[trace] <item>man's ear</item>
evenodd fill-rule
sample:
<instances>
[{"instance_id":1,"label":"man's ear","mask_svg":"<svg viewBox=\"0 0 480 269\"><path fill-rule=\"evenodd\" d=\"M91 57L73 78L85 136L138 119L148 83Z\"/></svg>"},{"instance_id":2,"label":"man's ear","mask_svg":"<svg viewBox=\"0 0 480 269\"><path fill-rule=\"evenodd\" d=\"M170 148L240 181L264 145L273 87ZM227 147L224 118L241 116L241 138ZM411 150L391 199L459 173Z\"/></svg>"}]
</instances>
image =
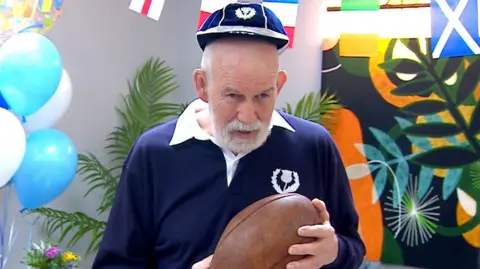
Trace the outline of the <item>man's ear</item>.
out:
<instances>
[{"instance_id":1,"label":"man's ear","mask_svg":"<svg viewBox=\"0 0 480 269\"><path fill-rule=\"evenodd\" d=\"M277 96L283 88L284 85L287 80L287 75L286 71L282 70L280 70L277 75Z\"/></svg>"},{"instance_id":2,"label":"man's ear","mask_svg":"<svg viewBox=\"0 0 480 269\"><path fill-rule=\"evenodd\" d=\"M204 71L200 69L196 69L193 73L193 80L195 88L196 91L198 96L202 101L207 102L208 102L207 87L207 80L206 75Z\"/></svg>"}]
</instances>

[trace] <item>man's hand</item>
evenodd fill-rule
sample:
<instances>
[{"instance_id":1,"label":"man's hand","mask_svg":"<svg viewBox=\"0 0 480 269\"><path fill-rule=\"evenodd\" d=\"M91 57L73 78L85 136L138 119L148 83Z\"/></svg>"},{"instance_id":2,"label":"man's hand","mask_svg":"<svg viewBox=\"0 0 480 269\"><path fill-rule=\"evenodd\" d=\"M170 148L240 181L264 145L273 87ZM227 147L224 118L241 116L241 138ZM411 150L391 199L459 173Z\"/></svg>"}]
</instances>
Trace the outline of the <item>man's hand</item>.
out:
<instances>
[{"instance_id":1,"label":"man's hand","mask_svg":"<svg viewBox=\"0 0 480 269\"><path fill-rule=\"evenodd\" d=\"M199 262L195 263L192 267L192 269L206 269L210 268L210 264L213 257L213 255L210 255L210 256Z\"/></svg>"},{"instance_id":2,"label":"man's hand","mask_svg":"<svg viewBox=\"0 0 480 269\"><path fill-rule=\"evenodd\" d=\"M301 260L289 263L286 269L317 269L334 262L338 254L338 239L333 228L330 224L329 215L324 202L314 198L312 202L319 214L322 222L317 225L301 227L298 232L300 236L317 238L316 240L310 243L293 245L289 249L289 253L292 255L308 255L307 257Z\"/></svg>"}]
</instances>

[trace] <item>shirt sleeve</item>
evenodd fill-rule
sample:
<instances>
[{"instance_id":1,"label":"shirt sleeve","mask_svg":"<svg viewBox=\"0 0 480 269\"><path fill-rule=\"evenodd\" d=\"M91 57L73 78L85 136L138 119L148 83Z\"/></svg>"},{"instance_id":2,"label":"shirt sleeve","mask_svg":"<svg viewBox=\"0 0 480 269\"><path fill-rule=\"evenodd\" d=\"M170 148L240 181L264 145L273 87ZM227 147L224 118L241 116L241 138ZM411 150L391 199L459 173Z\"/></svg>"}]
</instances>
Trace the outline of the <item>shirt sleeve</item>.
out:
<instances>
[{"instance_id":1,"label":"shirt sleeve","mask_svg":"<svg viewBox=\"0 0 480 269\"><path fill-rule=\"evenodd\" d=\"M154 243L153 240L153 212L151 202L153 198L151 184L147 173L146 162L141 148L138 144L132 148L124 164L117 191L99 249L91 269L135 269L154 268L150 265Z\"/></svg>"},{"instance_id":2,"label":"shirt sleeve","mask_svg":"<svg viewBox=\"0 0 480 269\"><path fill-rule=\"evenodd\" d=\"M358 232L359 217L355 207L347 174L340 153L332 138L327 147L330 153L327 159L329 170L326 185L329 191L325 203L330 216L330 222L337 234L339 248L336 260L332 263L321 268L336 269L358 269L362 264L366 251L365 246Z\"/></svg>"}]
</instances>

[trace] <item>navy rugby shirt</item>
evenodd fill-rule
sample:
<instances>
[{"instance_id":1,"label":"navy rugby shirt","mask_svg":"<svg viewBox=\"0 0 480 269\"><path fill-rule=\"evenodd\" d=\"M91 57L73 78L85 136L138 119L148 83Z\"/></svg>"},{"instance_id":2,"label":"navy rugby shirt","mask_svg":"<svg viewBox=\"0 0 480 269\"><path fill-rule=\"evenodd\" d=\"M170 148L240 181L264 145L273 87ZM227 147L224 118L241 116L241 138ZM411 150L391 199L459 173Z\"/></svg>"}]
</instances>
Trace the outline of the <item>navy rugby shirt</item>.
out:
<instances>
[{"instance_id":1,"label":"navy rugby shirt","mask_svg":"<svg viewBox=\"0 0 480 269\"><path fill-rule=\"evenodd\" d=\"M93 265L92 269L189 269L192 265L213 253L217 242L229 220L247 206L262 198L281 192L296 192L311 198L318 198L324 201L339 239L339 254L337 260L326 268L350 269L359 267L365 254L365 248L357 232L358 221L345 170L338 151L329 133L322 126L276 111L272 119L272 132L264 146L240 158L225 153L202 133L195 118L195 105L206 105L198 100L193 102L179 118L150 130L143 134L136 143L125 163L121 179L101 245ZM293 179L286 185L287 177Z\"/></svg>"}]
</instances>

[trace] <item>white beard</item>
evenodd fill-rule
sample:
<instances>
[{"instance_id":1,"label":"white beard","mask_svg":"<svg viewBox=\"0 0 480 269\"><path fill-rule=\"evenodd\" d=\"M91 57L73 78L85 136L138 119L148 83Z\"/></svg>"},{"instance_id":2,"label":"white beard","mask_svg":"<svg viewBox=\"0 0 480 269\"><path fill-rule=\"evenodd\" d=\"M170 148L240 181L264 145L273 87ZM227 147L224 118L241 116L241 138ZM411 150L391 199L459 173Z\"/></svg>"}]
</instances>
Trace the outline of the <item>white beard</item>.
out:
<instances>
[{"instance_id":1,"label":"white beard","mask_svg":"<svg viewBox=\"0 0 480 269\"><path fill-rule=\"evenodd\" d=\"M245 154L254 150L258 148L264 144L271 132L270 126L258 121L253 124L247 125L240 121L235 120L227 124L221 131L217 131L215 124L215 116L211 109L210 105L209 107L211 120L211 124L213 136L217 145L223 149L228 150L234 153L241 154ZM246 139L233 138L231 134L234 131L257 131L257 135L254 139L244 140Z\"/></svg>"}]
</instances>

